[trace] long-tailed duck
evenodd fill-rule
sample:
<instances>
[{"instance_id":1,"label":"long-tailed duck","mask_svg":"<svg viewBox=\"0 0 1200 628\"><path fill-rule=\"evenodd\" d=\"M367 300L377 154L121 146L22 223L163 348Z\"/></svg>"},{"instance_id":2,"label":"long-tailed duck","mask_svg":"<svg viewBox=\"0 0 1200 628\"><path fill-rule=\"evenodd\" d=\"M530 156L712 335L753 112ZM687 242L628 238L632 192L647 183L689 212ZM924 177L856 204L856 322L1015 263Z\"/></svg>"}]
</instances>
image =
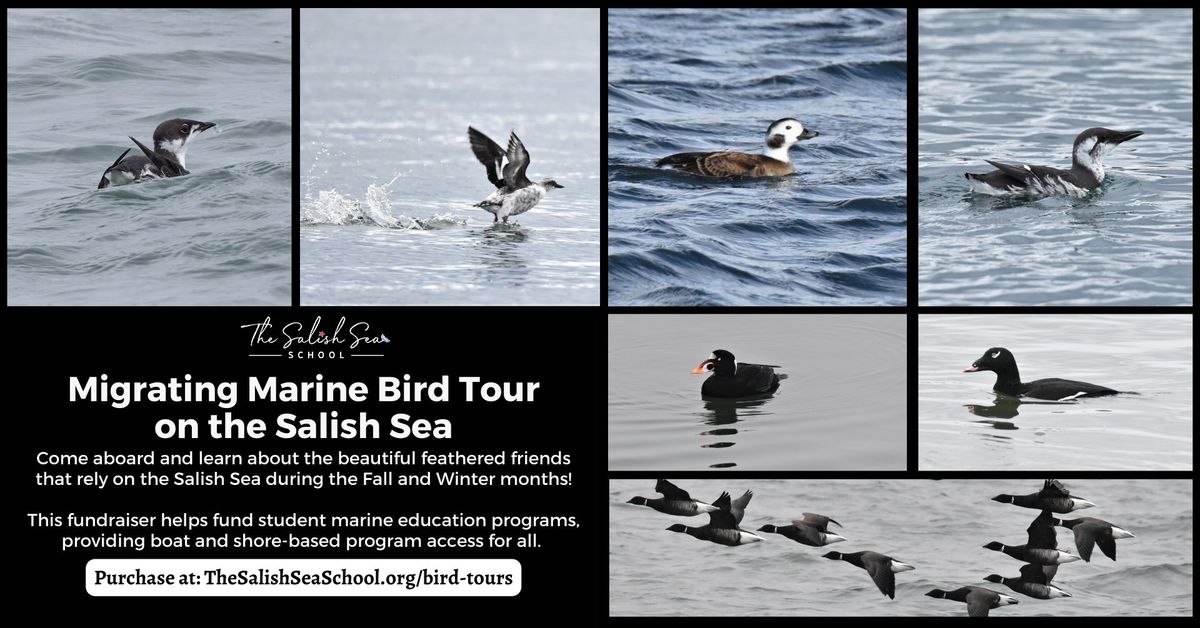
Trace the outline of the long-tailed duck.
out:
<instances>
[{"instance_id":1,"label":"long-tailed duck","mask_svg":"<svg viewBox=\"0 0 1200 628\"><path fill-rule=\"evenodd\" d=\"M127 149L102 175L97 189L134 183L138 183L154 179L180 176L190 173L185 167L186 152L190 141L197 135L213 127L215 123L178 118L165 121L156 127L153 136L155 150L151 150L130 135L130 139L143 151L144 156L134 156L126 158L131 149Z\"/></svg>"},{"instance_id":2,"label":"long-tailed duck","mask_svg":"<svg viewBox=\"0 0 1200 628\"><path fill-rule=\"evenodd\" d=\"M805 127L800 121L793 118L785 118L773 122L768 128L766 136L766 149L763 154L757 155L731 151L679 153L661 159L656 163L657 167L670 166L678 170L698 175L720 177L747 176L756 177L789 175L795 172L788 150L800 141L818 137L819 133Z\"/></svg>"},{"instance_id":3,"label":"long-tailed duck","mask_svg":"<svg viewBox=\"0 0 1200 628\"><path fill-rule=\"evenodd\" d=\"M1118 145L1143 134L1141 130L1119 131L1096 127L1087 129L1078 135L1074 142L1071 169L1065 170L1043 166L1011 165L989 160L984 160L998 170L982 174L965 173L972 191L990 195L1015 195L1019 194L1083 196L1100 185L1105 175L1103 157Z\"/></svg>"},{"instance_id":4,"label":"long-tailed duck","mask_svg":"<svg viewBox=\"0 0 1200 628\"><path fill-rule=\"evenodd\" d=\"M544 197L549 189L565 187L548 178L536 183L529 180L526 175L530 160L529 154L521 141L514 132L510 133L507 152L503 150L496 143L473 127L468 127L468 134L472 150L477 158L485 167L488 179L497 189L483 201L474 205L494 214L494 222L508 222L508 218L529 211Z\"/></svg>"}]
</instances>

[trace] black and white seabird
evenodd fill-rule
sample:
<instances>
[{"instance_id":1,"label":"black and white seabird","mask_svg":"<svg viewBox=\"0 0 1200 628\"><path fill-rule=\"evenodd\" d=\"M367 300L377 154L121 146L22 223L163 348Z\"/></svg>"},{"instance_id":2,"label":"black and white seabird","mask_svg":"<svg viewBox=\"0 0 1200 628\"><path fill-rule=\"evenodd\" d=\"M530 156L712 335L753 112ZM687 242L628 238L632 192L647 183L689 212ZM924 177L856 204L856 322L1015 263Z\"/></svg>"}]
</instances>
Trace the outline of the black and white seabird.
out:
<instances>
[{"instance_id":1,"label":"black and white seabird","mask_svg":"<svg viewBox=\"0 0 1200 628\"><path fill-rule=\"evenodd\" d=\"M1006 494L998 495L991 500L1029 508L1051 511L1055 513L1065 513L1096 506L1092 502L1076 497L1071 497L1069 491L1059 481L1052 479L1046 479L1042 490L1036 493L1017 496Z\"/></svg>"},{"instance_id":2,"label":"black and white seabird","mask_svg":"<svg viewBox=\"0 0 1200 628\"><path fill-rule=\"evenodd\" d=\"M1085 382L1055 378L1047 378L1022 383L1013 354L1004 347L991 347L964 372L992 371L996 373L997 378L993 388L995 392L1016 397L1027 397L1046 400L1066 401L1082 397L1095 397L1120 394L1117 390Z\"/></svg>"},{"instance_id":3,"label":"black and white seabird","mask_svg":"<svg viewBox=\"0 0 1200 628\"><path fill-rule=\"evenodd\" d=\"M966 586L952 591L937 589L930 590L926 595L935 598L952 600L966 603L968 607L968 616L973 617L987 617L991 609L1004 605L1019 604L1018 600L1011 597L983 587Z\"/></svg>"},{"instance_id":4,"label":"black and white seabird","mask_svg":"<svg viewBox=\"0 0 1200 628\"><path fill-rule=\"evenodd\" d=\"M1105 175L1103 157L1118 145L1144 134L1140 130L1119 131L1096 127L1087 129L1078 135L1074 142L1071 168L1066 170L1043 166L1013 165L987 160L997 170L983 174L965 173L972 191L990 195L1014 195L1018 194L1083 196L1100 185Z\"/></svg>"},{"instance_id":5,"label":"black and white seabird","mask_svg":"<svg viewBox=\"0 0 1200 628\"><path fill-rule=\"evenodd\" d=\"M685 533L698 539L729 546L743 545L764 540L763 538L751 532L737 528L744 514L744 509L750 498L752 492L748 492L734 502L726 491L712 504L719 509L708 513L710 519L707 525L699 527L692 527L681 524L675 524L667 528L668 531Z\"/></svg>"},{"instance_id":6,"label":"black and white seabird","mask_svg":"<svg viewBox=\"0 0 1200 628\"><path fill-rule=\"evenodd\" d=\"M201 133L213 127L215 123L176 118L161 123L155 130L153 136L154 150L151 150L130 135L130 139L143 151L144 156L125 157L132 149L127 149L102 175L98 189L102 189L111 185L116 186L156 179L174 177L189 174L185 166L186 153L192 139Z\"/></svg>"},{"instance_id":7,"label":"black and white seabird","mask_svg":"<svg viewBox=\"0 0 1200 628\"><path fill-rule=\"evenodd\" d=\"M702 397L712 399L732 399L749 398L771 394L778 390L782 377L773 371L780 366L742 363L737 362L733 354L728 351L719 349L712 352L712 356L698 365L691 373L696 374L713 373L704 382L701 389Z\"/></svg>"},{"instance_id":8,"label":"black and white seabird","mask_svg":"<svg viewBox=\"0 0 1200 628\"><path fill-rule=\"evenodd\" d=\"M835 551L831 551L823 556L828 559L843 560L866 570L881 592L893 600L895 596L895 573L916 569L915 568L885 555L870 551L843 554Z\"/></svg>"},{"instance_id":9,"label":"black and white seabird","mask_svg":"<svg viewBox=\"0 0 1200 628\"><path fill-rule=\"evenodd\" d=\"M664 497L649 499L639 496L632 497L627 503L646 506L663 513L680 516L693 516L718 510L718 507L693 499L687 491L681 489L665 479L659 479L656 484L655 490Z\"/></svg>"},{"instance_id":10,"label":"black and white seabird","mask_svg":"<svg viewBox=\"0 0 1200 628\"><path fill-rule=\"evenodd\" d=\"M818 547L847 540L846 538L828 531L828 524L833 523L841 527L840 523L826 516L812 513L802 513L802 518L792 521L791 525L782 526L764 525L758 531L780 534L797 542L805 545Z\"/></svg>"},{"instance_id":11,"label":"black and white seabird","mask_svg":"<svg viewBox=\"0 0 1200 628\"><path fill-rule=\"evenodd\" d=\"M494 214L494 222L508 222L508 218L528 211L538 204L550 189L565 187L548 178L535 183L527 179L526 172L530 162L530 156L523 144L514 132L510 133L507 152L503 150L496 143L473 127L468 127L468 134L472 151L485 168L489 181L498 188L483 201L474 205Z\"/></svg>"},{"instance_id":12,"label":"black and white seabird","mask_svg":"<svg viewBox=\"0 0 1200 628\"><path fill-rule=\"evenodd\" d=\"M789 149L801 141L818 137L819 133L805 127L800 121L793 118L785 118L773 122L768 128L766 136L766 151L759 155L731 151L679 153L661 159L656 163L657 167L669 166L681 171L704 176L723 177L748 176L753 177L782 176L792 174L795 170L790 158Z\"/></svg>"}]
</instances>

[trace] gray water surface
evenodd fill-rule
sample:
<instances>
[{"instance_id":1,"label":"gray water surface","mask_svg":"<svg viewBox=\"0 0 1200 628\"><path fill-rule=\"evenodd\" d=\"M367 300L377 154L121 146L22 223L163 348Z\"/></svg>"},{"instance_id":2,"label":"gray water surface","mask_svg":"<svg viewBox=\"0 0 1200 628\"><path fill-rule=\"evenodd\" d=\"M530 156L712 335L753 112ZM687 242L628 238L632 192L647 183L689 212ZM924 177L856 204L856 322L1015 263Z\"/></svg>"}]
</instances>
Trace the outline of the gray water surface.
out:
<instances>
[{"instance_id":1,"label":"gray water surface","mask_svg":"<svg viewBox=\"0 0 1200 628\"><path fill-rule=\"evenodd\" d=\"M609 469L637 470L726 469L827 470L903 470L906 466L906 318L896 315L655 315L613 315L609 317L608 392ZM730 350L741 362L778 365L777 373L787 376L771 398L748 401L702 400L700 390L706 376L689 373L716 349Z\"/></svg>"},{"instance_id":2,"label":"gray water surface","mask_svg":"<svg viewBox=\"0 0 1200 628\"><path fill-rule=\"evenodd\" d=\"M1104 10L920 10L919 15L919 300L922 305L1190 305L1192 301L1193 195L1193 19L1192 10ZM1144 135L1120 145L1105 160L1107 178L1099 190L1084 198L1005 199L970 193L963 173L991 171L985 159L1069 168L1072 142L1083 129L1097 127L1144 130Z\"/></svg>"},{"instance_id":3,"label":"gray water surface","mask_svg":"<svg viewBox=\"0 0 1200 628\"><path fill-rule=\"evenodd\" d=\"M654 479L609 481L609 611L613 616L966 616L966 604L924 596L934 587L949 590L968 585L988 587L1019 599L1019 603L992 610L991 617L1052 616L1179 616L1193 613L1193 485L1191 480L1062 480L1072 492L1098 505L1069 515L1100 518L1135 533L1136 538L1118 540L1116 563L1095 550L1090 563L1079 561L1061 566L1053 583L1074 597L1051 600L1033 599L982 579L989 574L1018 577L1021 562L981 546L993 540L1009 544L1025 544L1027 527L1039 512L990 500L999 493L1029 494L1042 488L1039 479L940 480L674 480L677 485L703 501L712 501L724 490L738 498L747 489L755 491L740 527L753 531L765 524L784 525L804 512L824 513L844 525L830 528L848 540L819 548L802 545L777 534L763 533L765 541L731 548L665 530L670 524L705 525L708 516L676 517L624 502L636 495L654 497ZM881 594L865 571L845 562L820 557L832 549L840 552L877 551L916 568L896 575L896 598L892 600ZM1057 527L1058 547L1076 553L1071 532Z\"/></svg>"},{"instance_id":4,"label":"gray water surface","mask_svg":"<svg viewBox=\"0 0 1200 628\"><path fill-rule=\"evenodd\" d=\"M290 10L105 10L8 10L7 15L7 227L7 297L10 305L214 305L289 304L291 300L292 184L292 47ZM102 173L128 148L140 155L129 135L150 146L156 125L177 116L218 124L190 142L186 160L189 176L97 190Z\"/></svg>"},{"instance_id":5,"label":"gray water surface","mask_svg":"<svg viewBox=\"0 0 1200 628\"><path fill-rule=\"evenodd\" d=\"M303 304L440 305L597 305L599 301L600 177L599 10L305 10L301 11L301 220L301 291ZM506 225L493 225L493 215L473 206L495 190L468 145L467 126L473 126L505 148L511 130L517 133L530 154L529 178L553 178L565 188L552 190L536 207Z\"/></svg>"},{"instance_id":6,"label":"gray water surface","mask_svg":"<svg viewBox=\"0 0 1200 628\"><path fill-rule=\"evenodd\" d=\"M920 315L918 383L919 466L921 470L968 470L1059 469L1082 470L1191 470L1193 466L1193 380L1192 319L1191 315ZM1006 347L1013 353L1023 382L1050 377L1083 381L1138 394L1085 398L1069 402L1020 401L993 393L994 372L961 372L993 346Z\"/></svg>"}]
</instances>

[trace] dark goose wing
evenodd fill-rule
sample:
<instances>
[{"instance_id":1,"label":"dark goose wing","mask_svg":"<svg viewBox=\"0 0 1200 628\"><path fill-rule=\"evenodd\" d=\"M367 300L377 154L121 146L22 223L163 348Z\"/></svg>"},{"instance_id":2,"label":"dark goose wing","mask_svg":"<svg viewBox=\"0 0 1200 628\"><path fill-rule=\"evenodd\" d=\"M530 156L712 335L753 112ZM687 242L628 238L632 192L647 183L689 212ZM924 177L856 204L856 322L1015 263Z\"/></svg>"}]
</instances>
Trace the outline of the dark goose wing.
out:
<instances>
[{"instance_id":1,"label":"dark goose wing","mask_svg":"<svg viewBox=\"0 0 1200 628\"><path fill-rule=\"evenodd\" d=\"M747 490L743 495L737 499L732 501L730 510L733 515L736 522L740 524L744 516L745 509L753 495L753 490Z\"/></svg>"},{"instance_id":2,"label":"dark goose wing","mask_svg":"<svg viewBox=\"0 0 1200 628\"><path fill-rule=\"evenodd\" d=\"M969 617L987 617L998 596L995 592L981 587L964 587L965 591L964 600L967 604Z\"/></svg>"},{"instance_id":3,"label":"dark goose wing","mask_svg":"<svg viewBox=\"0 0 1200 628\"><path fill-rule=\"evenodd\" d=\"M804 525L813 527L822 532L828 532L828 523L833 523L841 527L840 523L826 516L812 513L802 513L802 519L791 521L795 525Z\"/></svg>"},{"instance_id":4,"label":"dark goose wing","mask_svg":"<svg viewBox=\"0 0 1200 628\"><path fill-rule=\"evenodd\" d=\"M893 600L895 596L895 575L891 568L891 558L872 552L864 552L863 560L864 566L880 591Z\"/></svg>"},{"instance_id":5,"label":"dark goose wing","mask_svg":"<svg viewBox=\"0 0 1200 628\"><path fill-rule=\"evenodd\" d=\"M677 487L666 479L659 479L654 490L663 495L666 500L691 500L689 493L686 491Z\"/></svg>"},{"instance_id":6,"label":"dark goose wing","mask_svg":"<svg viewBox=\"0 0 1200 628\"><path fill-rule=\"evenodd\" d=\"M485 166L489 181L498 188L504 187L505 182L499 175L502 170L505 153L501 147L488 137L472 127L468 127L468 134L471 147L478 161Z\"/></svg>"}]
</instances>

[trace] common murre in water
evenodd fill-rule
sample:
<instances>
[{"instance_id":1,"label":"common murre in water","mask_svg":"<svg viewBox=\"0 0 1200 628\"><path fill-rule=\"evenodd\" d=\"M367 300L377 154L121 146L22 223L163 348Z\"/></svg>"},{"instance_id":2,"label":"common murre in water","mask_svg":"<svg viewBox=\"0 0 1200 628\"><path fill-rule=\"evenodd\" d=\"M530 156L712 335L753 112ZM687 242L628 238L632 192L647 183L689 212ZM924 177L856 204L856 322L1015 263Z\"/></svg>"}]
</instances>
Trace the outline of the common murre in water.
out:
<instances>
[{"instance_id":1,"label":"common murre in water","mask_svg":"<svg viewBox=\"0 0 1200 628\"><path fill-rule=\"evenodd\" d=\"M1100 185L1105 175L1103 157L1118 145L1143 134L1141 130L1119 131L1096 127L1084 131L1075 138L1072 154L1072 168L1065 170L1043 166L1011 165L989 160L984 160L998 169L984 174L965 173L965 177L969 180L972 191L992 195L1013 195L1018 194L1083 196Z\"/></svg>"},{"instance_id":2,"label":"common murre in water","mask_svg":"<svg viewBox=\"0 0 1200 628\"><path fill-rule=\"evenodd\" d=\"M818 137L819 133L805 127L800 121L793 118L785 118L773 122L768 128L766 136L766 149L763 154L756 155L732 151L678 153L661 159L656 163L657 167L670 166L678 170L698 175L720 177L745 176L759 177L768 176L782 176L794 173L795 169L790 159L789 149L801 141Z\"/></svg>"},{"instance_id":3,"label":"common murre in water","mask_svg":"<svg viewBox=\"0 0 1200 628\"><path fill-rule=\"evenodd\" d=\"M152 151L130 135L130 139L141 149L145 156L125 157L132 149L128 149L103 173L98 189L155 179L181 176L189 173L184 166L188 146L193 137L213 127L215 123L176 118L161 123L155 130L153 135L154 147Z\"/></svg>"},{"instance_id":4,"label":"common murre in water","mask_svg":"<svg viewBox=\"0 0 1200 628\"><path fill-rule=\"evenodd\" d=\"M565 187L548 178L535 183L527 178L526 173L530 160L529 153L514 132L510 133L507 151L502 150L494 141L472 127L468 127L468 135L472 150L477 158L485 167L489 181L498 189L475 206L482 208L494 214L494 222L508 222L508 218L529 211L544 197L549 189Z\"/></svg>"}]
</instances>

